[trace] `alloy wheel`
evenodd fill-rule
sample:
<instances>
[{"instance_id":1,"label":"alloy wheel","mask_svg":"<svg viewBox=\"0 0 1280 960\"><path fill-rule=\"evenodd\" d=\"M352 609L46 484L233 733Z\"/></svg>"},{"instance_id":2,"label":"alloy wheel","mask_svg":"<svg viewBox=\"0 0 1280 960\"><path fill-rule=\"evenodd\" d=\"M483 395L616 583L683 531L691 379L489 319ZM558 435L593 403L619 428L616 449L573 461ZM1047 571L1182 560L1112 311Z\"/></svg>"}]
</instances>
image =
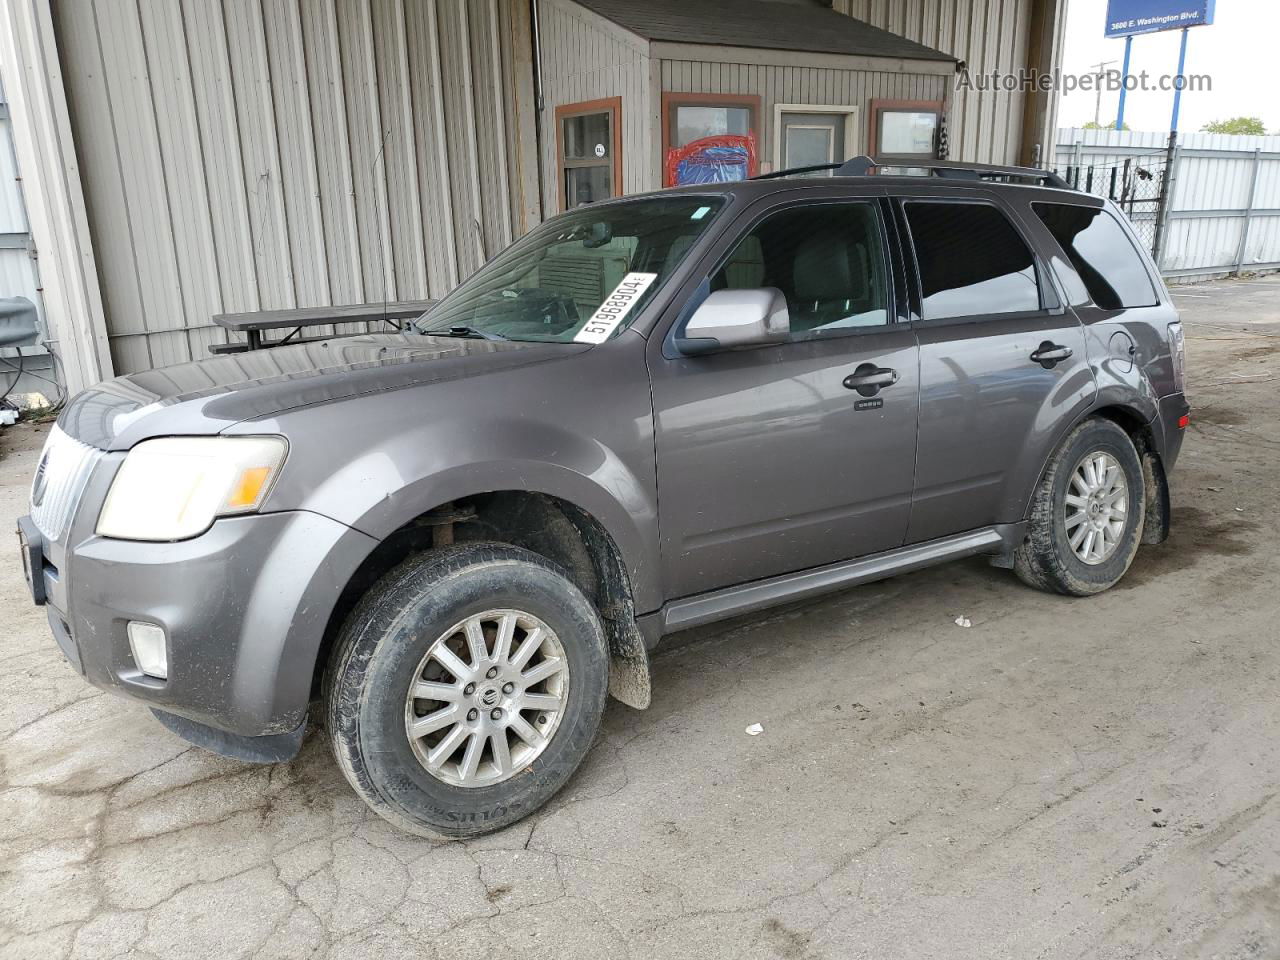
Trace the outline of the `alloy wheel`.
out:
<instances>
[{"instance_id":1,"label":"alloy wheel","mask_svg":"<svg viewBox=\"0 0 1280 960\"><path fill-rule=\"evenodd\" d=\"M1081 561L1090 566L1105 563L1115 552L1125 531L1128 520L1129 493L1124 470L1116 458L1104 451L1094 451L1083 457L1072 472L1064 502L1065 524L1070 548Z\"/></svg>"},{"instance_id":2,"label":"alloy wheel","mask_svg":"<svg viewBox=\"0 0 1280 960\"><path fill-rule=\"evenodd\" d=\"M406 732L418 760L431 775L456 787L480 787L500 783L528 767L548 746L566 709L570 677L564 649L551 627L532 614L511 608L475 614L450 628L432 644L411 680L406 699Z\"/></svg>"}]
</instances>

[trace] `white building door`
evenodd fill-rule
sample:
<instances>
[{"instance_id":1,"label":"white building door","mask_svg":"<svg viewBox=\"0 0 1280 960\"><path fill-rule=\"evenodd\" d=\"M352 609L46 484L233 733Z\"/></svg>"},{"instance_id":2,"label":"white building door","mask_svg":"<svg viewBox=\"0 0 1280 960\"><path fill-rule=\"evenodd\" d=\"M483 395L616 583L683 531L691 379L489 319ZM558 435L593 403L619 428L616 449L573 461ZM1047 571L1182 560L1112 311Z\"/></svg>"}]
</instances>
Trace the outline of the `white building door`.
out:
<instances>
[{"instance_id":1,"label":"white building door","mask_svg":"<svg viewBox=\"0 0 1280 960\"><path fill-rule=\"evenodd\" d=\"M776 111L775 134L775 169L787 169L842 162L857 154L856 107L836 106L779 105Z\"/></svg>"}]
</instances>

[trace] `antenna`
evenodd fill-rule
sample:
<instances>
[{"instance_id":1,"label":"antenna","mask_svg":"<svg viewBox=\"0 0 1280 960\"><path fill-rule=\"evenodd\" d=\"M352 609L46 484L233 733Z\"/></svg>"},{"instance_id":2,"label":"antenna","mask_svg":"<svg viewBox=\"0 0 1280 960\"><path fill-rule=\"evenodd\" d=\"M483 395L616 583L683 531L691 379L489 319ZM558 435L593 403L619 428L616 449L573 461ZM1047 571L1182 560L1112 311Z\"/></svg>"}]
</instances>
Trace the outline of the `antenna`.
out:
<instances>
[{"instance_id":1,"label":"antenna","mask_svg":"<svg viewBox=\"0 0 1280 960\"><path fill-rule=\"evenodd\" d=\"M379 161L383 160L386 145L394 129L389 127L383 136L378 153L372 161L371 170L371 182L373 189L375 219L378 223L377 230L379 261L379 269L382 285L383 319L384 323L389 323L398 331L402 331L402 326L389 320L387 315L389 305L388 301L387 278L384 247L379 214L379 194L376 171ZM384 189L386 183L385 162L383 161L383 183Z\"/></svg>"}]
</instances>

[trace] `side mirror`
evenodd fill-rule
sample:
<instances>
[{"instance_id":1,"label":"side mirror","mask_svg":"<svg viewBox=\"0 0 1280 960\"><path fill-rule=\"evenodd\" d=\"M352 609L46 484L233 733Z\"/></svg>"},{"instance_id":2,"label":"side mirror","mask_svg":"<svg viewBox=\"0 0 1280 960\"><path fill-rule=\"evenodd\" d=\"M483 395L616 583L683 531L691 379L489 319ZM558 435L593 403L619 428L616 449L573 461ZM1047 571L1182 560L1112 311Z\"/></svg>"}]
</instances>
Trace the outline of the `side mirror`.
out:
<instances>
[{"instance_id":1,"label":"side mirror","mask_svg":"<svg viewBox=\"0 0 1280 960\"><path fill-rule=\"evenodd\" d=\"M675 345L684 355L698 355L724 350L782 342L788 337L790 330L788 307L783 293L775 288L721 290L711 293L697 309L686 325L683 335L675 339Z\"/></svg>"}]
</instances>

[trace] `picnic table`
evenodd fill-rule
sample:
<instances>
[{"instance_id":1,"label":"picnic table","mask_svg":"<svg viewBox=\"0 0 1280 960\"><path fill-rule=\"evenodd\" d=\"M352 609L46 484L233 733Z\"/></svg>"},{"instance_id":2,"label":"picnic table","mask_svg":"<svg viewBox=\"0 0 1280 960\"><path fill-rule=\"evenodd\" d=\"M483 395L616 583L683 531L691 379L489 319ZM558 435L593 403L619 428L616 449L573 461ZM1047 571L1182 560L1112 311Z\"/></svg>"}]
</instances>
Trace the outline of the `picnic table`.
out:
<instances>
[{"instance_id":1,"label":"picnic table","mask_svg":"<svg viewBox=\"0 0 1280 960\"><path fill-rule=\"evenodd\" d=\"M229 331L245 334L246 341L212 345L210 349L214 353L230 353L254 350L323 338L294 337L307 327L381 321L401 321L417 317L435 304L436 300L416 300L297 308L241 313L229 313L214 315L213 322ZM293 331L280 340L267 341L262 338L265 331L291 329Z\"/></svg>"}]
</instances>

